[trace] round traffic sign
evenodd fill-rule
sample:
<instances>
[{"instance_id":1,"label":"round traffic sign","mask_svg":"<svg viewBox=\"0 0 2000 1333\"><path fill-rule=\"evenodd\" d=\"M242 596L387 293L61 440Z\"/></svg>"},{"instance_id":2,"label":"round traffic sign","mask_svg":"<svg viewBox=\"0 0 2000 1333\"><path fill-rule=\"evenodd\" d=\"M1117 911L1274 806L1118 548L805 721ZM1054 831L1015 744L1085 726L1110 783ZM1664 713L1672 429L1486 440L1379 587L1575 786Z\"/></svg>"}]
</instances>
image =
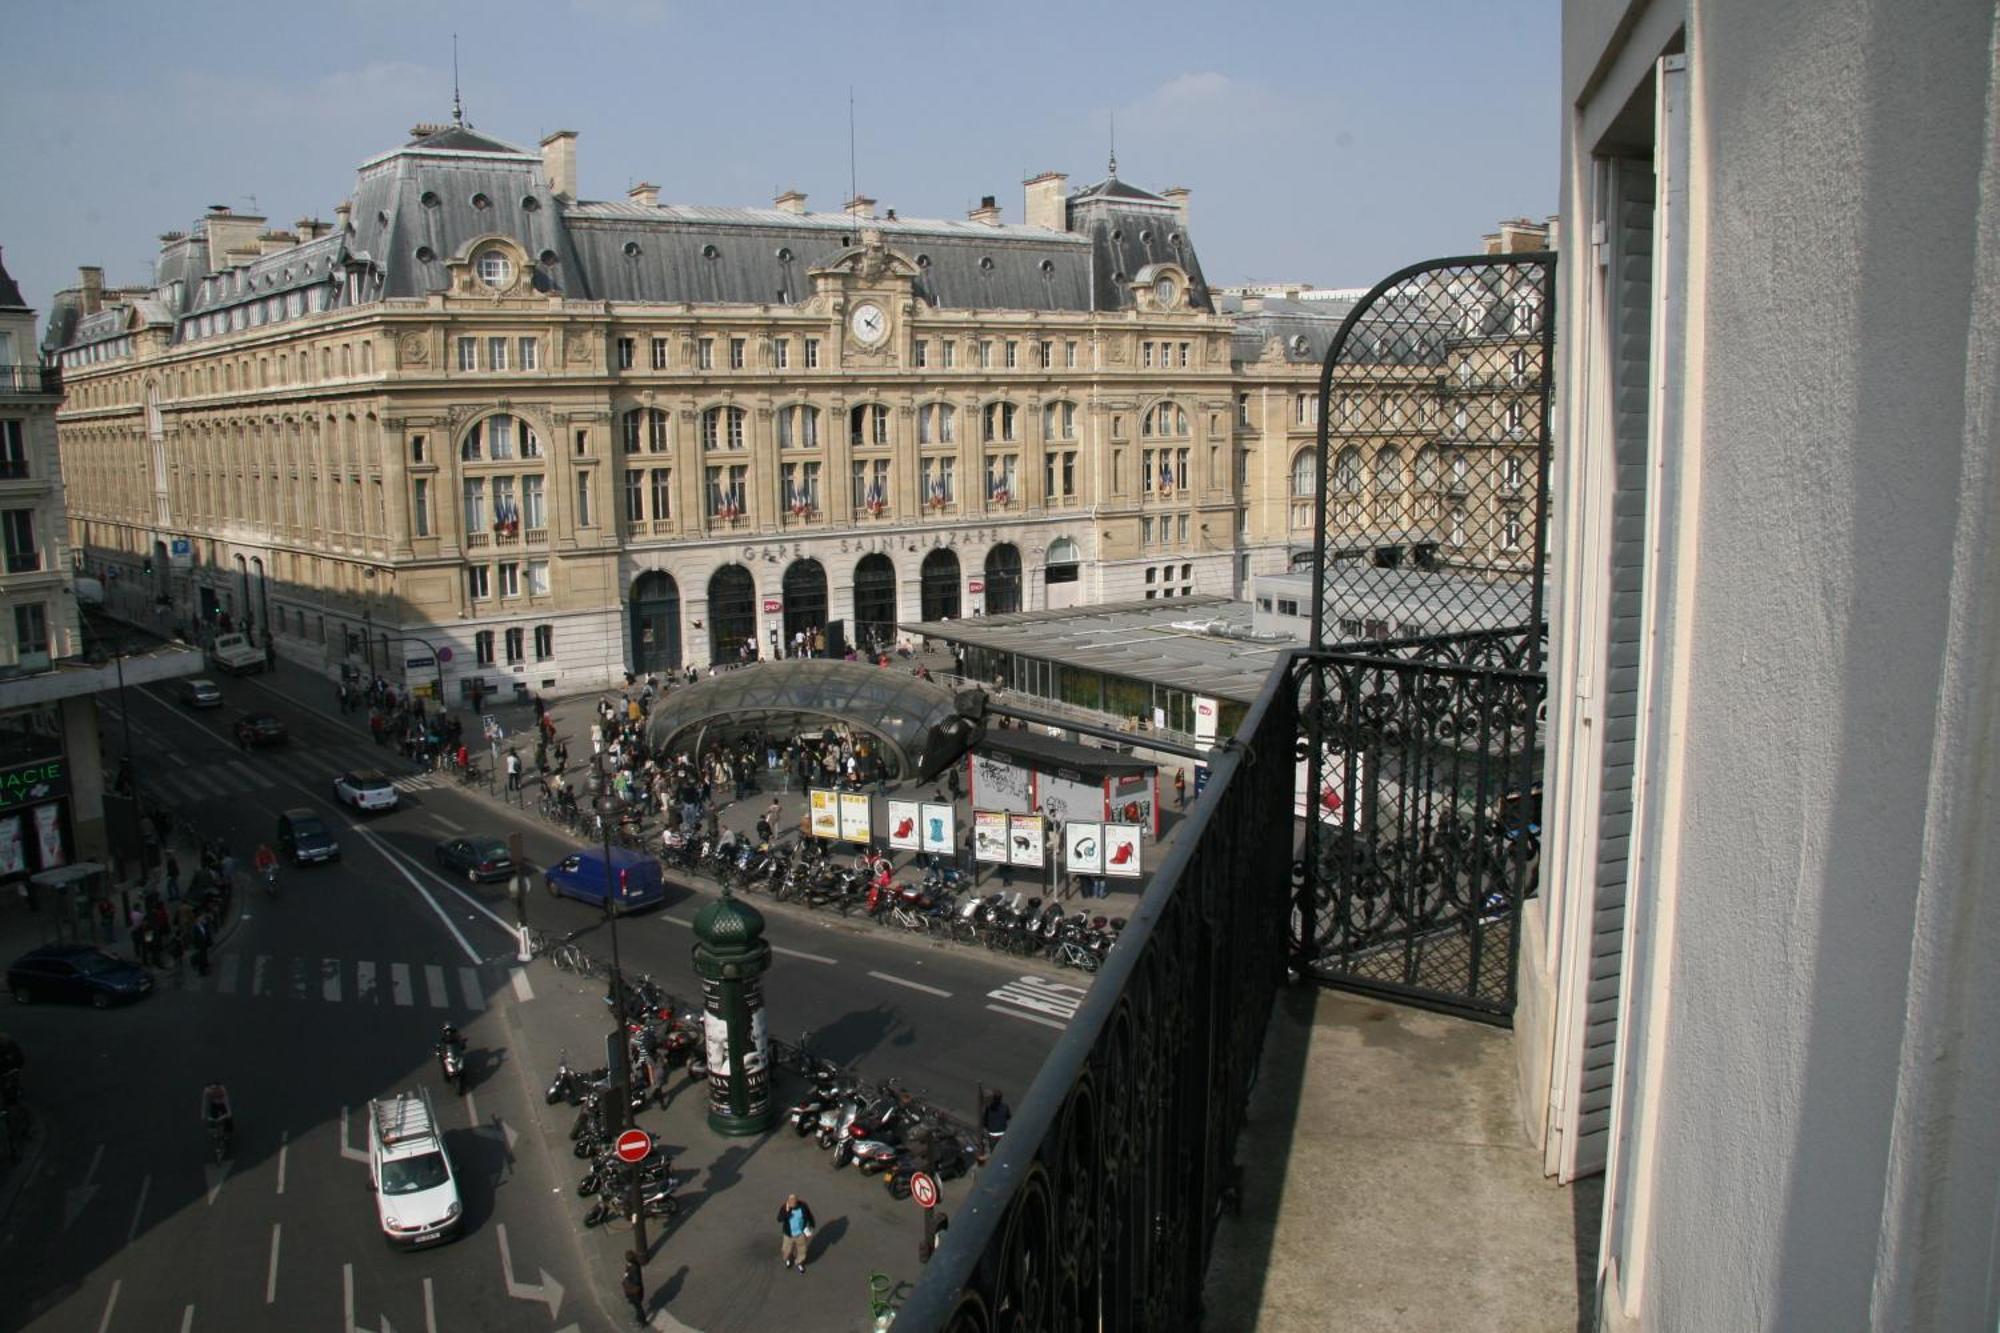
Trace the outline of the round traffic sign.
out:
<instances>
[{"instance_id":1,"label":"round traffic sign","mask_svg":"<svg viewBox=\"0 0 2000 1333\"><path fill-rule=\"evenodd\" d=\"M437 650L436 657L439 662L448 663L453 660L453 651L451 647L447 646Z\"/></svg>"},{"instance_id":2,"label":"round traffic sign","mask_svg":"<svg viewBox=\"0 0 2000 1333\"><path fill-rule=\"evenodd\" d=\"M615 1142L615 1152L620 1160L629 1163L638 1163L650 1155L653 1146L651 1137L646 1131L634 1128L622 1132Z\"/></svg>"},{"instance_id":3,"label":"round traffic sign","mask_svg":"<svg viewBox=\"0 0 2000 1333\"><path fill-rule=\"evenodd\" d=\"M919 1206L927 1209L935 1206L938 1200L938 1186L935 1180L930 1174L923 1172L914 1172L910 1180L910 1196Z\"/></svg>"}]
</instances>

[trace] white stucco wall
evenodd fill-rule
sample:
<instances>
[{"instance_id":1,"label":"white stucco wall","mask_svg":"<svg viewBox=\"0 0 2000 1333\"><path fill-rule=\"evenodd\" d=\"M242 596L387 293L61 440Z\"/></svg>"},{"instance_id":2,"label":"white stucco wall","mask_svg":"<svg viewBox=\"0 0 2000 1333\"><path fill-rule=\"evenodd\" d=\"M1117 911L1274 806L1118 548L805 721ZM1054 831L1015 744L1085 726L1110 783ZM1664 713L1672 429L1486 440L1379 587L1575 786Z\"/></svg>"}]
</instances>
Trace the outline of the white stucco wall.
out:
<instances>
[{"instance_id":1,"label":"white stucco wall","mask_svg":"<svg viewBox=\"0 0 2000 1333\"><path fill-rule=\"evenodd\" d=\"M1659 883L1635 885L1667 913L1663 930L1627 941L1628 955L1673 941L1627 1029L1609 1189L1616 1214L1606 1233L1611 1322L1661 1330L1995 1328L2000 1087L2000 494L1994 471L2000 356L2000 193L1994 6L1989 0L1697 0L1684 6L1691 104L1689 375L1660 393L1680 400L1685 428L1658 459L1691 500L1690 523L1673 556L1692 593L1679 642L1652 646L1682 698L1681 730L1654 739L1638 778L1674 816L1657 829ZM1565 5L1565 101L1580 125L1604 125L1659 47L1621 62L1621 34L1644 30L1647 5L1571 0ZM1585 181L1593 143L1572 130L1564 178ZM1564 234L1587 235L1587 212L1566 198Z\"/></svg>"}]
</instances>

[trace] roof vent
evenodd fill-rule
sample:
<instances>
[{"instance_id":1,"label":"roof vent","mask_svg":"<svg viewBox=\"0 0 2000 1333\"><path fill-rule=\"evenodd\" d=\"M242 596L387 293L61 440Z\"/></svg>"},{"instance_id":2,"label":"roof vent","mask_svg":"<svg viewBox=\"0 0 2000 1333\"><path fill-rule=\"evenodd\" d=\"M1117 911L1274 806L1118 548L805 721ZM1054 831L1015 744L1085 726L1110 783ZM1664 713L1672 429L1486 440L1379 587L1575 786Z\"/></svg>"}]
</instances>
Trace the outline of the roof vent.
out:
<instances>
[{"instance_id":1,"label":"roof vent","mask_svg":"<svg viewBox=\"0 0 2000 1333\"><path fill-rule=\"evenodd\" d=\"M968 211L967 216L969 220L989 226L1000 226L1002 214L994 195L983 195L978 207Z\"/></svg>"},{"instance_id":2,"label":"roof vent","mask_svg":"<svg viewBox=\"0 0 2000 1333\"><path fill-rule=\"evenodd\" d=\"M713 260L719 258L719 250L713 243L704 245L701 252L704 259Z\"/></svg>"},{"instance_id":3,"label":"roof vent","mask_svg":"<svg viewBox=\"0 0 2000 1333\"><path fill-rule=\"evenodd\" d=\"M641 248L637 242L628 240L623 246L623 253L629 258L635 258L639 256L641 252Z\"/></svg>"}]
</instances>

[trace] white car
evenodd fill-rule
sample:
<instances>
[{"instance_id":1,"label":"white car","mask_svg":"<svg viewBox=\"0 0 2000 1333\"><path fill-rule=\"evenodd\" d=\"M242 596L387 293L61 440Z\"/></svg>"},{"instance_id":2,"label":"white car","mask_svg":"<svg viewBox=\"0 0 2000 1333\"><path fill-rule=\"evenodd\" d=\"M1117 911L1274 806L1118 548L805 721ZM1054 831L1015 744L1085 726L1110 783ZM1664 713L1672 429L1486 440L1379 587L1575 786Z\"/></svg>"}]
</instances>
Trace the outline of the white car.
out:
<instances>
[{"instance_id":1,"label":"white car","mask_svg":"<svg viewBox=\"0 0 2000 1333\"><path fill-rule=\"evenodd\" d=\"M399 801L399 794L390 779L380 773L366 772L359 773L349 772L334 779L334 792L337 800L359 811L383 811L396 809Z\"/></svg>"},{"instance_id":2,"label":"white car","mask_svg":"<svg viewBox=\"0 0 2000 1333\"><path fill-rule=\"evenodd\" d=\"M371 1188L375 1192L379 1226L389 1245L400 1247L419 1247L448 1239L461 1229L463 1208L456 1181L428 1093L420 1089L370 1103L368 1158Z\"/></svg>"}]
</instances>

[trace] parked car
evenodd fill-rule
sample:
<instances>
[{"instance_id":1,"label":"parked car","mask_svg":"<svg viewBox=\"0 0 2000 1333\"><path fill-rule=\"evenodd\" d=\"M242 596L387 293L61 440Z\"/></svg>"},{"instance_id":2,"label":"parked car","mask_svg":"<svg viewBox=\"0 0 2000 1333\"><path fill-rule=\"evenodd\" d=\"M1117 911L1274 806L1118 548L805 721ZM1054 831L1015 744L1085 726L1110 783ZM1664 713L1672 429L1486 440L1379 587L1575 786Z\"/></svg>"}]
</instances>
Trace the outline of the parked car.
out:
<instances>
[{"instance_id":1,"label":"parked car","mask_svg":"<svg viewBox=\"0 0 2000 1333\"><path fill-rule=\"evenodd\" d=\"M180 691L181 702L187 707L198 708L221 707L224 701L221 690L215 682L206 678L189 678L182 681Z\"/></svg>"},{"instance_id":2,"label":"parked car","mask_svg":"<svg viewBox=\"0 0 2000 1333\"><path fill-rule=\"evenodd\" d=\"M490 836L460 836L437 843L434 854L437 862L443 868L464 873L471 881L503 880L513 873L514 867L506 841Z\"/></svg>"},{"instance_id":3,"label":"parked car","mask_svg":"<svg viewBox=\"0 0 2000 1333\"><path fill-rule=\"evenodd\" d=\"M306 809L292 809L284 812L278 817L277 830L278 850L298 866L325 861L337 861L341 858L339 845L318 814Z\"/></svg>"},{"instance_id":4,"label":"parked car","mask_svg":"<svg viewBox=\"0 0 2000 1333\"><path fill-rule=\"evenodd\" d=\"M218 637L208 652L209 661L217 668L237 675L266 671L268 664L265 650L252 643L247 636L240 634L229 634Z\"/></svg>"},{"instance_id":5,"label":"parked car","mask_svg":"<svg viewBox=\"0 0 2000 1333\"><path fill-rule=\"evenodd\" d=\"M7 975L8 988L16 1002L61 1001L88 1003L99 1009L139 999L152 990L152 977L142 968L87 944L42 946L23 955L10 965Z\"/></svg>"},{"instance_id":6,"label":"parked car","mask_svg":"<svg viewBox=\"0 0 2000 1333\"><path fill-rule=\"evenodd\" d=\"M600 849L582 849L563 858L544 872L544 885L549 895L568 897L598 906L606 906L609 892L613 911L627 911L663 901L665 890L658 862L648 855L627 849L613 848L608 859Z\"/></svg>"},{"instance_id":7,"label":"parked car","mask_svg":"<svg viewBox=\"0 0 2000 1333\"><path fill-rule=\"evenodd\" d=\"M285 744L288 740L288 730L284 722L270 713L246 713L235 722L233 729L235 737L239 744L245 748L259 748Z\"/></svg>"},{"instance_id":8,"label":"parked car","mask_svg":"<svg viewBox=\"0 0 2000 1333\"><path fill-rule=\"evenodd\" d=\"M391 780L379 772L348 772L334 779L334 792L337 800L359 811L382 811L395 809L398 805L399 795Z\"/></svg>"}]
</instances>

